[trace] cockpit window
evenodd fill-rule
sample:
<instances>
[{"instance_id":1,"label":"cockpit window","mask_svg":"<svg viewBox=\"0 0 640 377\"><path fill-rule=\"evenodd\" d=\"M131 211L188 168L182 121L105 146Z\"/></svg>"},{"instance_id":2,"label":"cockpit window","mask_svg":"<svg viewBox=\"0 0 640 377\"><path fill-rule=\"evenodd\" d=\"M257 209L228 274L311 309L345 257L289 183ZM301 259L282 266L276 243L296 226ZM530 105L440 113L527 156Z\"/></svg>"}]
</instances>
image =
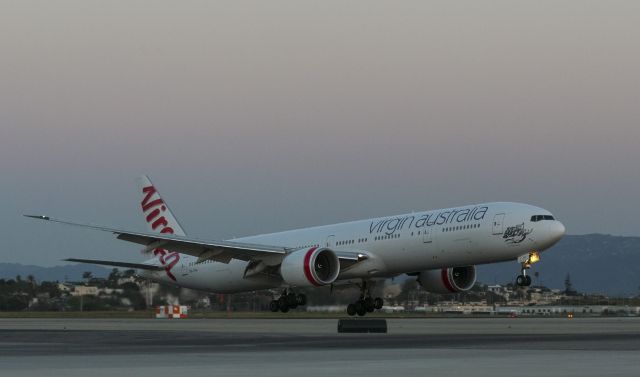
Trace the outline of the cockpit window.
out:
<instances>
[{"instance_id":1,"label":"cockpit window","mask_svg":"<svg viewBox=\"0 0 640 377\"><path fill-rule=\"evenodd\" d=\"M544 220L554 220L554 217L550 215L535 215L533 216L532 216L530 221L532 222L536 222Z\"/></svg>"}]
</instances>

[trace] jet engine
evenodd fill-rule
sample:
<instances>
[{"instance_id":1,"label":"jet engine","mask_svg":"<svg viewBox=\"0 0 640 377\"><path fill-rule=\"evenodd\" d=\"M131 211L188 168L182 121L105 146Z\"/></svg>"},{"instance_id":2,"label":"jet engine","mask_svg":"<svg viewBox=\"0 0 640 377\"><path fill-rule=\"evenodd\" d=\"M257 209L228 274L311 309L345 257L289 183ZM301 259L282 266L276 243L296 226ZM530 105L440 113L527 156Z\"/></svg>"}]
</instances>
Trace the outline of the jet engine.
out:
<instances>
[{"instance_id":1,"label":"jet engine","mask_svg":"<svg viewBox=\"0 0 640 377\"><path fill-rule=\"evenodd\" d=\"M444 294L462 292L470 290L476 282L476 271L475 266L465 266L461 267L446 268L435 270L429 270L423 271L418 274L418 281L424 289L430 292Z\"/></svg>"},{"instance_id":2,"label":"jet engine","mask_svg":"<svg viewBox=\"0 0 640 377\"><path fill-rule=\"evenodd\" d=\"M340 271L340 266L338 257L332 250L325 248L312 247L308 249L301 249L288 254L283 260L280 267L280 273L285 282L293 286L321 286L333 283L337 278Z\"/></svg>"}]
</instances>

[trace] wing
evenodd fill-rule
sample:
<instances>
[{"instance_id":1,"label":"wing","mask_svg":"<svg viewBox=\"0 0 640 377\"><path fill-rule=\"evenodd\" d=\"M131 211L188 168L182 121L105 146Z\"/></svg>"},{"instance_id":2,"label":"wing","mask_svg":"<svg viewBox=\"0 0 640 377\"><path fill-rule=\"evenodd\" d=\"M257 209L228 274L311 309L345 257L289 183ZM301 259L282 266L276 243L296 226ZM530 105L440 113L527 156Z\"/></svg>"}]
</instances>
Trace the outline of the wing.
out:
<instances>
[{"instance_id":1,"label":"wing","mask_svg":"<svg viewBox=\"0 0 640 377\"><path fill-rule=\"evenodd\" d=\"M162 266L146 264L134 263L125 262L109 261L100 260L82 259L70 258L68 259L64 259L64 261L92 264L118 267L147 270L154 271L161 271L166 269L166 267Z\"/></svg>"},{"instance_id":2,"label":"wing","mask_svg":"<svg viewBox=\"0 0 640 377\"><path fill-rule=\"evenodd\" d=\"M339 260L340 264L340 271L344 271L359 262L361 262L369 258L369 256L362 252L338 251L335 252Z\"/></svg>"},{"instance_id":3,"label":"wing","mask_svg":"<svg viewBox=\"0 0 640 377\"><path fill-rule=\"evenodd\" d=\"M108 232L116 234L118 239L139 244L145 246L144 251L149 251L160 248L198 257L198 261L211 260L228 264L231 259L237 259L246 261L261 260L266 264L273 265L278 264L290 249L282 247L227 241L212 241L183 237L170 234L163 234L136 232L95 225L77 223L43 216L24 215L27 217Z\"/></svg>"}]
</instances>

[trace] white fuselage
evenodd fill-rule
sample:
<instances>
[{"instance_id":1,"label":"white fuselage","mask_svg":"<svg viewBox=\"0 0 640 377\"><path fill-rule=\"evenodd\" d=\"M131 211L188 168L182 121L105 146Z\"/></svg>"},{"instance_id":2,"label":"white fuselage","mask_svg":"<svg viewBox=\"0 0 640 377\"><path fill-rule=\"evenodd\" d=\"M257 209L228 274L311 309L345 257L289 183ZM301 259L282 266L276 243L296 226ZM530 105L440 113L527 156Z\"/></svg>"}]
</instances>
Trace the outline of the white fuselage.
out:
<instances>
[{"instance_id":1,"label":"white fuselage","mask_svg":"<svg viewBox=\"0 0 640 377\"><path fill-rule=\"evenodd\" d=\"M295 250L315 246L326 247L336 252L362 252L368 258L340 271L337 282L359 279L392 277L401 274L448 267L465 266L514 260L520 256L535 251L541 252L556 243L564 234L564 226L547 211L541 208L521 203L495 202L335 224L239 238L233 241L288 247ZM279 287L285 285L282 279L274 275L258 275L244 277L248 262L233 259L228 264L210 261L196 264L197 258L180 253L170 272L176 280L171 279L165 271L155 272L140 272L146 277L190 288L220 293L246 291Z\"/></svg>"}]
</instances>

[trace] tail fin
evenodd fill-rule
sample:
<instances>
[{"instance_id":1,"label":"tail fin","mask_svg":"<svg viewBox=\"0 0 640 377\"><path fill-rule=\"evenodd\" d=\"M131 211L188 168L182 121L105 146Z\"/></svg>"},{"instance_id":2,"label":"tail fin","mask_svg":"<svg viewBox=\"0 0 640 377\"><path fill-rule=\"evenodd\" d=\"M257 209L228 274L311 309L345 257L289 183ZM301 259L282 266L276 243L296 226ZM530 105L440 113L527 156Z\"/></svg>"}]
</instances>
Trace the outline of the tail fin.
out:
<instances>
[{"instance_id":1,"label":"tail fin","mask_svg":"<svg viewBox=\"0 0 640 377\"><path fill-rule=\"evenodd\" d=\"M174 234L181 236L185 236L186 234L162 197L148 177L145 174L137 179L141 197L141 209L146 222L148 230L153 232Z\"/></svg>"}]
</instances>

